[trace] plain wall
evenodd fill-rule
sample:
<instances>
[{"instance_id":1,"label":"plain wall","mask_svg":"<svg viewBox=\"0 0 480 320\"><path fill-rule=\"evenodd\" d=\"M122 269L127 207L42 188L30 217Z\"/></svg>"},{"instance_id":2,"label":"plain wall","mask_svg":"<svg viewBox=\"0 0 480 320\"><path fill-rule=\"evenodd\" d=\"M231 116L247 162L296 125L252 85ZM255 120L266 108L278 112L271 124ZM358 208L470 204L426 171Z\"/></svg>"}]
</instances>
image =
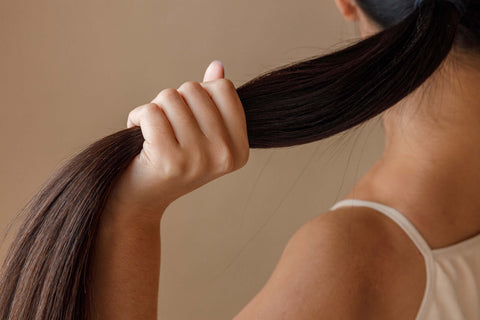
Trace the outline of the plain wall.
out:
<instances>
[{"instance_id":1,"label":"plain wall","mask_svg":"<svg viewBox=\"0 0 480 320\"><path fill-rule=\"evenodd\" d=\"M342 47L358 38L355 25L344 21L332 1L300 1L257 0L237 1L152 0L80 1L63 0L27 1L0 1L0 95L1 99L0 120L0 225L2 233L16 213L64 161L95 140L126 127L128 112L137 106L150 102L157 93L167 87L177 88L187 80L201 81L206 67L214 58L224 62L227 77L238 86L257 75L277 66ZM273 270L288 239L305 222L328 209L345 195L383 152L383 133L380 120L376 118L357 129L319 142L284 149L252 150L248 164L240 170L222 177L179 199L168 208L162 224L162 257L159 302L160 319L230 319L259 291ZM2 261L11 238L10 232L0 250Z\"/></svg>"}]
</instances>

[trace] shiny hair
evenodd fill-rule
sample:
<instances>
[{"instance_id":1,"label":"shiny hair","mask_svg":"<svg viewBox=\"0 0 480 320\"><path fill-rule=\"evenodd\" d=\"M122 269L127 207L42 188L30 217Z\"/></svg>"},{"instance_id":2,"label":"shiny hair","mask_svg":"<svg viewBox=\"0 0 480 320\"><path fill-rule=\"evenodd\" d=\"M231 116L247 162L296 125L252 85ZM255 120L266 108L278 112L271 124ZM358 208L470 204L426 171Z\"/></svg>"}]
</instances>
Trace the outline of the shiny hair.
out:
<instances>
[{"instance_id":1,"label":"shiny hair","mask_svg":"<svg viewBox=\"0 0 480 320\"><path fill-rule=\"evenodd\" d=\"M480 46L480 13L478 1L472 0L465 15L461 17L453 4L446 1L425 0L417 9L413 7L414 0L357 0L358 4L375 23L383 28L380 32L339 51L293 63L265 73L240 86L237 91L245 111L250 148L275 148L299 145L320 140L352 128L378 115L397 103L418 88L439 68L454 46L469 53L477 53ZM143 138L140 128L134 127L113 134L93 143L74 157L46 182L21 212L24 217L5 259L0 276L0 320L83 320L89 318L90 266L99 220L113 185L142 148Z\"/></svg>"}]
</instances>

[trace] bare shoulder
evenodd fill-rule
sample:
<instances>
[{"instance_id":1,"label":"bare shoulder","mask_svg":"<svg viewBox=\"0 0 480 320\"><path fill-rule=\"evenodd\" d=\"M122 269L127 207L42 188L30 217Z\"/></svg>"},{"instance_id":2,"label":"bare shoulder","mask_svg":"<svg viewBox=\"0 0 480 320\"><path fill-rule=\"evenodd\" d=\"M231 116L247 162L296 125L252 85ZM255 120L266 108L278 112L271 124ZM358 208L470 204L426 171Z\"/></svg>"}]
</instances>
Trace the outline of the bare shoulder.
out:
<instances>
[{"instance_id":1,"label":"bare shoulder","mask_svg":"<svg viewBox=\"0 0 480 320\"><path fill-rule=\"evenodd\" d=\"M399 253L403 248L397 237L390 232L379 215L366 208L348 208L324 213L312 219L299 228L289 240L269 280L261 290L234 319L238 320L255 319L298 319L353 319L384 318L395 319L399 317L389 317L398 304L390 304L384 293L398 284L397 278L393 281L389 278L397 277L399 271L404 265ZM394 263L403 263L400 267ZM401 317L406 314L402 310Z\"/></svg>"},{"instance_id":2,"label":"bare shoulder","mask_svg":"<svg viewBox=\"0 0 480 320\"><path fill-rule=\"evenodd\" d=\"M337 253L329 253L328 258L340 264L341 260L350 265L341 267L343 272L349 275L351 281L356 281L358 287L366 296L369 315L373 318L404 319L414 319L422 300L426 284L425 263L421 254L415 245L405 232L390 218L372 208L356 206L340 208L334 211L329 211L310 220L297 231L297 236L307 237L309 233L313 237L315 233L321 233L315 241L330 245ZM331 265L326 268L335 268Z\"/></svg>"}]
</instances>

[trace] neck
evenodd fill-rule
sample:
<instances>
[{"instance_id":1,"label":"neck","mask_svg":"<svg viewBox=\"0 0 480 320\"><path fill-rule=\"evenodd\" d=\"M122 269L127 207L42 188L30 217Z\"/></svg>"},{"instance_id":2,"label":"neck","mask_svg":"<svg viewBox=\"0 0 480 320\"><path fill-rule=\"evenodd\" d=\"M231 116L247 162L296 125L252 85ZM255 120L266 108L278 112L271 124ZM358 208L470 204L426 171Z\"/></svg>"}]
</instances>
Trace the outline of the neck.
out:
<instances>
[{"instance_id":1,"label":"neck","mask_svg":"<svg viewBox=\"0 0 480 320\"><path fill-rule=\"evenodd\" d=\"M445 69L438 73L421 88L385 113L383 117L386 139L385 151L382 157L360 181L348 197L370 196L401 211L412 221L433 248L443 247L466 239L480 233L480 198L477 193L480 188L480 93L478 87L480 80L480 73L456 67L454 76L445 77Z\"/></svg>"}]
</instances>

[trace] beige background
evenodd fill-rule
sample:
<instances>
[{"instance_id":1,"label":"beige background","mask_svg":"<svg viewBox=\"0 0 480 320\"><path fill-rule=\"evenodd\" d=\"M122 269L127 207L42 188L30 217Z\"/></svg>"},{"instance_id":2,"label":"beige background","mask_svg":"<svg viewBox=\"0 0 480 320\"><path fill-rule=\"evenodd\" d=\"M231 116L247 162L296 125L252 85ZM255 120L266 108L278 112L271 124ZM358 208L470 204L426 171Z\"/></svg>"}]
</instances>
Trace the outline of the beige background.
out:
<instances>
[{"instance_id":1,"label":"beige background","mask_svg":"<svg viewBox=\"0 0 480 320\"><path fill-rule=\"evenodd\" d=\"M148 102L163 88L180 86L186 80L201 81L206 66L216 58L224 63L227 77L238 86L260 73L284 63L334 50L357 38L356 26L343 20L332 1L285 1L271 0L223 1L166 0L109 1L33 0L0 2L0 95L2 105L0 111L0 226L3 231L14 215L63 161L93 141L125 127L128 112L135 107ZM353 185L381 154L383 147L383 133L378 117L358 129L323 141L285 149L252 150L249 163L242 169L212 182L178 200L168 208L162 227L162 259L158 315L163 319L230 319L261 289L273 269L289 237L307 220L325 211L344 196ZM9 235L1 248L1 259L10 240Z\"/></svg>"}]
</instances>

